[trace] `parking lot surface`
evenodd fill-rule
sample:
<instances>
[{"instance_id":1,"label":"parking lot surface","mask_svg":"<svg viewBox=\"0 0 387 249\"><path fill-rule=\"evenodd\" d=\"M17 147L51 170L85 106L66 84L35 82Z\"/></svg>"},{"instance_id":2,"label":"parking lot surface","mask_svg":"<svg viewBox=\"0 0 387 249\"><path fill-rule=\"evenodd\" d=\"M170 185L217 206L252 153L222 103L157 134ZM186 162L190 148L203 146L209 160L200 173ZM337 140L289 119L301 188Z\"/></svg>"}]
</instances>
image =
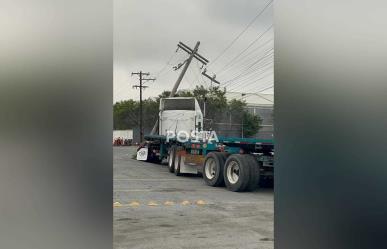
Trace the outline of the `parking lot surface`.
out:
<instances>
[{"instance_id":1,"label":"parking lot surface","mask_svg":"<svg viewBox=\"0 0 387 249\"><path fill-rule=\"evenodd\" d=\"M237 193L228 191L223 187L216 188L207 186L201 177L195 176L176 176L168 171L167 166L138 161L131 158L136 151L135 147L114 147L114 191L113 202L114 218L113 222L114 242L114 249L143 248L175 249L180 248L192 249L197 248L249 248L266 249L273 248L273 225L274 213L272 188L259 189L254 192Z\"/></svg>"}]
</instances>

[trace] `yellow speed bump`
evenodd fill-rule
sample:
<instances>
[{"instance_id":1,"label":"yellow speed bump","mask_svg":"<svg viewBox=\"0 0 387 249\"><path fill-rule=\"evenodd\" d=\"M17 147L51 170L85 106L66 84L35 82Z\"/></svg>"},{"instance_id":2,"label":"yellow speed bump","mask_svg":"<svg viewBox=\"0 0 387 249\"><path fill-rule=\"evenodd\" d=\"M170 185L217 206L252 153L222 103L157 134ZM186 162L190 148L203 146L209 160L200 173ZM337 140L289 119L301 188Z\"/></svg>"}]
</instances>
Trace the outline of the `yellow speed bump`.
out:
<instances>
[{"instance_id":1,"label":"yellow speed bump","mask_svg":"<svg viewBox=\"0 0 387 249\"><path fill-rule=\"evenodd\" d=\"M206 202L202 200L200 200L196 201L196 204L199 205L203 205L208 204Z\"/></svg>"},{"instance_id":2,"label":"yellow speed bump","mask_svg":"<svg viewBox=\"0 0 387 249\"><path fill-rule=\"evenodd\" d=\"M136 207L140 206L140 203L136 201L133 201L129 203L129 206L132 207Z\"/></svg>"},{"instance_id":3,"label":"yellow speed bump","mask_svg":"<svg viewBox=\"0 0 387 249\"><path fill-rule=\"evenodd\" d=\"M185 200L180 203L183 205L190 205L191 203L189 201Z\"/></svg>"},{"instance_id":4,"label":"yellow speed bump","mask_svg":"<svg viewBox=\"0 0 387 249\"><path fill-rule=\"evenodd\" d=\"M166 201L165 200L164 205L169 206L171 206L175 204L173 201Z\"/></svg>"},{"instance_id":5,"label":"yellow speed bump","mask_svg":"<svg viewBox=\"0 0 387 249\"><path fill-rule=\"evenodd\" d=\"M113 205L113 207L122 207L122 204L119 202L114 202Z\"/></svg>"},{"instance_id":6,"label":"yellow speed bump","mask_svg":"<svg viewBox=\"0 0 387 249\"><path fill-rule=\"evenodd\" d=\"M158 206L159 204L157 202L151 201L149 203L148 201L148 206Z\"/></svg>"}]
</instances>

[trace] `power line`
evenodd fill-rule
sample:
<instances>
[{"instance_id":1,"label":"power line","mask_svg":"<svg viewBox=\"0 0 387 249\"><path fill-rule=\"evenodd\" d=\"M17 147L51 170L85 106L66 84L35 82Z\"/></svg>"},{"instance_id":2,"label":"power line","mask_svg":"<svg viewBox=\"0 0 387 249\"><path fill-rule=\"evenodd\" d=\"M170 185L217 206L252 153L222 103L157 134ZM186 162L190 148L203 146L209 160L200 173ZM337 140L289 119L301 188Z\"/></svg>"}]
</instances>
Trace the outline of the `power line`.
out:
<instances>
[{"instance_id":1,"label":"power line","mask_svg":"<svg viewBox=\"0 0 387 249\"><path fill-rule=\"evenodd\" d=\"M196 63L196 64L199 71L199 74L197 75L201 75L199 77L199 82L204 86L209 87L209 86L207 82L204 78L201 72L201 67L198 62L197 60Z\"/></svg>"},{"instance_id":2,"label":"power line","mask_svg":"<svg viewBox=\"0 0 387 249\"><path fill-rule=\"evenodd\" d=\"M251 20L248 24L231 42L225 49L223 49L221 53L213 60L212 64L213 64L229 49L243 34L257 19L268 7L273 1L271 1L273 0L269 1L267 5Z\"/></svg>"},{"instance_id":3,"label":"power line","mask_svg":"<svg viewBox=\"0 0 387 249\"><path fill-rule=\"evenodd\" d=\"M233 93L238 93L242 95L241 97L236 100L240 100L249 96L255 95L272 103L274 103L271 99L265 98L267 97L262 96L262 94L256 93L251 93L235 92L230 92Z\"/></svg>"},{"instance_id":4,"label":"power line","mask_svg":"<svg viewBox=\"0 0 387 249\"><path fill-rule=\"evenodd\" d=\"M244 85L243 87L247 87L245 86L250 85L253 83L256 83L258 81L268 77L269 76L273 76L273 72L271 72L267 74L266 75L259 78L249 83ZM242 87L240 86L235 86L231 89L234 90L238 87Z\"/></svg>"},{"instance_id":5,"label":"power line","mask_svg":"<svg viewBox=\"0 0 387 249\"><path fill-rule=\"evenodd\" d=\"M270 39L268 40L260 46L251 51L249 55L253 55L250 57L243 57L238 60L234 61L234 63L232 63L227 67L225 67L221 70L217 71L218 76L219 75L223 74L231 69L232 69L231 66L238 62L243 61L241 64L242 65L246 65L245 62L250 61L255 57L254 53L259 50L270 42L274 40L272 39ZM230 67L230 69L226 69L229 67Z\"/></svg>"},{"instance_id":6,"label":"power line","mask_svg":"<svg viewBox=\"0 0 387 249\"><path fill-rule=\"evenodd\" d=\"M245 68L239 75L225 82L224 83L226 87L227 83L232 82L236 79L237 79L242 76L243 76L243 75L246 71L247 70L249 69L264 59L267 58L268 55L272 55L267 53L266 55L260 58L249 66L250 67ZM274 49L269 49L271 50L267 51L268 52L269 52Z\"/></svg>"},{"instance_id":7,"label":"power line","mask_svg":"<svg viewBox=\"0 0 387 249\"><path fill-rule=\"evenodd\" d=\"M260 60L259 61L255 61L247 66L238 70L238 71L233 74L231 74L226 78L231 79L229 78L234 79L231 81L235 82L235 78L242 73L246 74L250 74L255 72L259 70L269 64L273 63L273 53L269 53L271 54L268 54Z\"/></svg>"},{"instance_id":8,"label":"power line","mask_svg":"<svg viewBox=\"0 0 387 249\"><path fill-rule=\"evenodd\" d=\"M251 85L252 82L260 83L261 82L257 82L263 77L264 78L271 76L273 76L273 71L269 69L271 68L267 68L264 70L253 74L239 82L236 83L228 86L229 89L241 88L246 89L246 85L247 86Z\"/></svg>"},{"instance_id":9,"label":"power line","mask_svg":"<svg viewBox=\"0 0 387 249\"><path fill-rule=\"evenodd\" d=\"M159 79L165 76L167 74L175 71L177 70L164 70L167 69L169 65L170 66L174 64L181 63L183 63L181 62L187 59L182 57L185 56L181 54L180 57L177 57L177 53L176 53L172 55L172 59L168 61L164 67L164 69L158 74L156 78Z\"/></svg>"},{"instance_id":10,"label":"power line","mask_svg":"<svg viewBox=\"0 0 387 249\"><path fill-rule=\"evenodd\" d=\"M248 66L229 76L227 77L232 79L225 82L225 87L226 85L228 86L233 83L237 81L235 80L244 77L245 75L249 75L256 72L266 66L272 63L273 63L273 53L269 53L271 54L268 54L264 57L260 58L259 61L256 61L248 65Z\"/></svg>"},{"instance_id":11,"label":"power line","mask_svg":"<svg viewBox=\"0 0 387 249\"><path fill-rule=\"evenodd\" d=\"M262 89L257 92L254 93L260 93L264 91L274 87L274 83L270 85L269 86Z\"/></svg>"},{"instance_id":12,"label":"power line","mask_svg":"<svg viewBox=\"0 0 387 249\"><path fill-rule=\"evenodd\" d=\"M273 24L272 23L269 27L254 40L241 52L236 56L229 61L226 65L222 67L219 71L221 71L230 65L233 61L237 59L252 46L262 38L273 26Z\"/></svg>"},{"instance_id":13,"label":"power line","mask_svg":"<svg viewBox=\"0 0 387 249\"><path fill-rule=\"evenodd\" d=\"M227 78L230 79L230 78L232 79L237 76L240 75L241 72L244 72L246 76L247 75L254 73L266 66L272 63L273 63L273 56L272 53L269 57L265 57L263 60L256 64L251 67L250 66L251 64L246 67L239 69L235 72L233 74L227 75ZM242 78L240 77L239 77L237 78ZM235 80L232 81L235 82Z\"/></svg>"},{"instance_id":14,"label":"power line","mask_svg":"<svg viewBox=\"0 0 387 249\"><path fill-rule=\"evenodd\" d=\"M265 97L264 97L260 94L254 93L256 94L252 94L250 95L255 95L270 102L273 103L275 103L273 101Z\"/></svg>"},{"instance_id":15,"label":"power line","mask_svg":"<svg viewBox=\"0 0 387 249\"><path fill-rule=\"evenodd\" d=\"M273 80L270 80L268 81L263 84L260 85L264 86L260 89L264 89L263 91L268 90L266 89L270 89L270 87L272 87L274 83L273 84ZM257 87L258 86L253 86L252 88L248 89L244 88L246 92L254 93L258 93L261 92L261 90L257 92L253 92L256 91ZM254 81L255 82L250 82L250 86L251 84L252 83L258 83ZM266 84L269 83L269 85Z\"/></svg>"},{"instance_id":16,"label":"power line","mask_svg":"<svg viewBox=\"0 0 387 249\"><path fill-rule=\"evenodd\" d=\"M165 64L161 70L156 74L156 78L158 78L161 73L165 70L172 60L176 55L177 51L175 51Z\"/></svg>"},{"instance_id":17,"label":"power line","mask_svg":"<svg viewBox=\"0 0 387 249\"><path fill-rule=\"evenodd\" d=\"M232 89L230 88L241 87L245 88L245 82L250 82L253 80L255 80L261 76L269 72L271 74L273 74L272 68L270 64L272 63L270 63L265 65L261 68L261 69L253 73L243 75L238 81L233 82L233 83L228 85L227 88Z\"/></svg>"}]
</instances>

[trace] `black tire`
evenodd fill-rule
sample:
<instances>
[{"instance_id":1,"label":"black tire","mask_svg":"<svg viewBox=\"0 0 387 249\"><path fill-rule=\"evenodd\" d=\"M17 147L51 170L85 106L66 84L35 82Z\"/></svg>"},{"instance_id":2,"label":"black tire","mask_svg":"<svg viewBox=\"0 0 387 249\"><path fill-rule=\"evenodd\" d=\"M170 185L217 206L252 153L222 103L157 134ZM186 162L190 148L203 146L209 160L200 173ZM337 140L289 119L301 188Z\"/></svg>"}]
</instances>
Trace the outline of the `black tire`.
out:
<instances>
[{"instance_id":1,"label":"black tire","mask_svg":"<svg viewBox=\"0 0 387 249\"><path fill-rule=\"evenodd\" d=\"M177 176L181 176L180 169L181 155L176 154L176 153L175 151L175 155L174 170L174 174Z\"/></svg>"},{"instance_id":2,"label":"black tire","mask_svg":"<svg viewBox=\"0 0 387 249\"><path fill-rule=\"evenodd\" d=\"M246 188L246 191L253 191L259 187L260 177L260 168L259 163L255 157L256 156L250 155L244 155L244 156L249 163L248 162L250 169L250 179L248 184Z\"/></svg>"},{"instance_id":3,"label":"black tire","mask_svg":"<svg viewBox=\"0 0 387 249\"><path fill-rule=\"evenodd\" d=\"M174 145L172 145L169 152L168 159L168 166L169 172L173 173L174 171L174 167L176 152L176 146Z\"/></svg>"},{"instance_id":4,"label":"black tire","mask_svg":"<svg viewBox=\"0 0 387 249\"><path fill-rule=\"evenodd\" d=\"M203 178L207 185L215 187L224 185L223 169L225 164L226 156L222 154L219 152L210 152L206 157L203 168ZM210 167L214 167L212 171Z\"/></svg>"},{"instance_id":5,"label":"black tire","mask_svg":"<svg viewBox=\"0 0 387 249\"><path fill-rule=\"evenodd\" d=\"M226 160L230 154L227 152L216 152L224 158L224 161L226 161Z\"/></svg>"},{"instance_id":6,"label":"black tire","mask_svg":"<svg viewBox=\"0 0 387 249\"><path fill-rule=\"evenodd\" d=\"M224 181L226 186L228 190L232 191L237 192L245 191L250 181L250 162L245 155L233 154L228 157L225 163L224 170Z\"/></svg>"}]
</instances>

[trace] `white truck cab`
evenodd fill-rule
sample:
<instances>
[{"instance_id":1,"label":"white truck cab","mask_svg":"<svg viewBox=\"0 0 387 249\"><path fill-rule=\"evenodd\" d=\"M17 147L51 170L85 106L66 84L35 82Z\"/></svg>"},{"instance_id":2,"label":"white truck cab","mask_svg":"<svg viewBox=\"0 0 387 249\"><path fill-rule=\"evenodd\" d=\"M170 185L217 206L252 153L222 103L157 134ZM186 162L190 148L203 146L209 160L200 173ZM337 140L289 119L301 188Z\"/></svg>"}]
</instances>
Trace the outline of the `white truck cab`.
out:
<instances>
[{"instance_id":1,"label":"white truck cab","mask_svg":"<svg viewBox=\"0 0 387 249\"><path fill-rule=\"evenodd\" d=\"M160 99L159 118L159 135L164 135L166 136L168 132L173 132L177 135L181 131L188 132L189 134L193 131L202 131L203 127L203 115L201 111L200 107L195 97L172 97L170 98L164 98Z\"/></svg>"}]
</instances>

